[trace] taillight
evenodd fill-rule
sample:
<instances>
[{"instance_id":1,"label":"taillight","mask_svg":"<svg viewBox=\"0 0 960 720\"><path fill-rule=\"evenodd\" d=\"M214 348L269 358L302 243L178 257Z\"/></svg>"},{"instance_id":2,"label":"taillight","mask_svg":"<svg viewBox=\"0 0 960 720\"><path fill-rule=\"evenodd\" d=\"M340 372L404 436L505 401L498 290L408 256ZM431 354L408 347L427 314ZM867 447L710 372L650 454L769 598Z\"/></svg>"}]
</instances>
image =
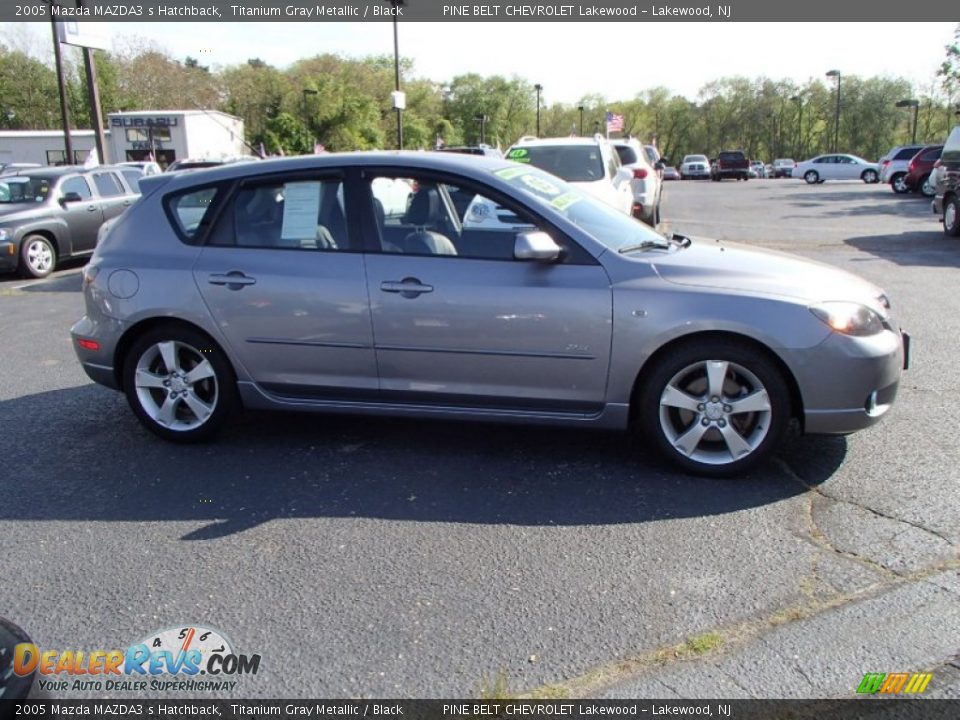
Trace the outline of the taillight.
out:
<instances>
[{"instance_id":1,"label":"taillight","mask_svg":"<svg viewBox=\"0 0 960 720\"><path fill-rule=\"evenodd\" d=\"M87 350L94 351L100 351L100 345L97 341L89 339L82 338L78 338L77 342L79 346Z\"/></svg>"},{"instance_id":2,"label":"taillight","mask_svg":"<svg viewBox=\"0 0 960 720\"><path fill-rule=\"evenodd\" d=\"M644 179L648 176L648 171L644 168L635 168L633 171L633 177L636 179Z\"/></svg>"},{"instance_id":3,"label":"taillight","mask_svg":"<svg viewBox=\"0 0 960 720\"><path fill-rule=\"evenodd\" d=\"M891 160L889 159L884 159L882 162L882 166L884 166L884 167L890 164Z\"/></svg>"},{"instance_id":4,"label":"taillight","mask_svg":"<svg viewBox=\"0 0 960 720\"><path fill-rule=\"evenodd\" d=\"M908 165L908 173L913 173L916 169L916 161L912 159Z\"/></svg>"}]
</instances>

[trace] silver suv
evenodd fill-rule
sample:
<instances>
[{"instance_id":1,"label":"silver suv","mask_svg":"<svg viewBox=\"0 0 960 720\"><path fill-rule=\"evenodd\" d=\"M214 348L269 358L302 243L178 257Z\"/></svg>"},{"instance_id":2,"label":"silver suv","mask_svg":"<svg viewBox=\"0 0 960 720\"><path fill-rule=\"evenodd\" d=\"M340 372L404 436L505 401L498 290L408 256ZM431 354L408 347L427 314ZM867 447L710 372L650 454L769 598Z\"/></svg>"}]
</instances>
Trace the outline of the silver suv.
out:
<instances>
[{"instance_id":1,"label":"silver suv","mask_svg":"<svg viewBox=\"0 0 960 720\"><path fill-rule=\"evenodd\" d=\"M791 417L799 418L807 433L848 433L875 423L892 407L907 348L883 292L854 275L802 259L724 243L663 235L530 164L444 153L356 153L275 160L144 178L144 198L107 229L83 275L86 315L71 328L74 346L86 373L97 382L124 392L135 415L155 434L174 441L205 440L243 408L397 415L410 418L469 419L621 429L629 428L687 470L715 476L742 473L772 451Z\"/></svg>"},{"instance_id":2,"label":"silver suv","mask_svg":"<svg viewBox=\"0 0 960 720\"><path fill-rule=\"evenodd\" d=\"M893 148L878 161L880 172L880 182L890 184L892 189L899 194L909 193L911 189L904 181L907 174L909 164L913 157L927 145L921 144L898 146Z\"/></svg>"}]
</instances>

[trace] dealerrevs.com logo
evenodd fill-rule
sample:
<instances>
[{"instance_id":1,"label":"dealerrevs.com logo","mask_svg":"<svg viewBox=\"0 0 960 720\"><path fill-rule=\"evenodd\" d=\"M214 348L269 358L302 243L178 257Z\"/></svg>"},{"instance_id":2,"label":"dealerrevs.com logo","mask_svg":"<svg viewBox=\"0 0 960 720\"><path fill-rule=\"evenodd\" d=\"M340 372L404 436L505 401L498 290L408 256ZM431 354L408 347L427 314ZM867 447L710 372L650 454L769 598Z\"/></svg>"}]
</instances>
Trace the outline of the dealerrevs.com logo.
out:
<instances>
[{"instance_id":1,"label":"dealerrevs.com logo","mask_svg":"<svg viewBox=\"0 0 960 720\"><path fill-rule=\"evenodd\" d=\"M33 643L22 643L14 647L13 673L23 677L37 673L40 690L52 691L233 691L238 684L240 676L257 674L260 667L261 655L236 654L228 639L219 631L196 625L188 625L157 631L125 649L92 650L72 649L53 649L43 650Z\"/></svg>"}]
</instances>

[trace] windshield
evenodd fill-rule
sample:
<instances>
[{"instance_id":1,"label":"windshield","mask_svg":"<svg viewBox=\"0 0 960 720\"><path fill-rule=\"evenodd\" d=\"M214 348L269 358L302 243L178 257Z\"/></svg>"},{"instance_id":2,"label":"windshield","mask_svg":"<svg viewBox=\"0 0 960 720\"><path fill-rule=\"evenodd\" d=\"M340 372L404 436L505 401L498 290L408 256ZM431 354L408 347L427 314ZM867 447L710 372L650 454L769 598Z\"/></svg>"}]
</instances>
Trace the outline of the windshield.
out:
<instances>
[{"instance_id":1,"label":"windshield","mask_svg":"<svg viewBox=\"0 0 960 720\"><path fill-rule=\"evenodd\" d=\"M50 181L46 178L35 178L27 176L9 176L0 178L0 203L39 203L47 199L50 189Z\"/></svg>"},{"instance_id":2,"label":"windshield","mask_svg":"<svg viewBox=\"0 0 960 720\"><path fill-rule=\"evenodd\" d=\"M496 175L517 190L554 210L582 229L601 244L612 250L641 245L669 246L666 239L645 224L593 198L579 189L551 175L529 166L513 166L494 171Z\"/></svg>"},{"instance_id":3,"label":"windshield","mask_svg":"<svg viewBox=\"0 0 960 720\"><path fill-rule=\"evenodd\" d=\"M683 163L707 163L707 158L703 155L689 155L684 157Z\"/></svg>"},{"instance_id":4,"label":"windshield","mask_svg":"<svg viewBox=\"0 0 960 720\"><path fill-rule=\"evenodd\" d=\"M590 182L601 180L606 176L599 145L558 145L552 146L536 145L512 148L507 154L507 159L535 166L569 182Z\"/></svg>"}]
</instances>

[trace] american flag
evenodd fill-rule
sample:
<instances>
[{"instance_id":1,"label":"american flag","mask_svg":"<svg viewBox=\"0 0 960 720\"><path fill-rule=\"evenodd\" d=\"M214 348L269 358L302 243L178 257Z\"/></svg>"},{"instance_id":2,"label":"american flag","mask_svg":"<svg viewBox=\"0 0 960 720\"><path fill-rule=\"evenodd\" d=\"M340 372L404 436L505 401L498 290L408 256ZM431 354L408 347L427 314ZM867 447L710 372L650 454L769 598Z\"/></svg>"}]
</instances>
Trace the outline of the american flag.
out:
<instances>
[{"instance_id":1,"label":"american flag","mask_svg":"<svg viewBox=\"0 0 960 720\"><path fill-rule=\"evenodd\" d=\"M624 127L624 116L621 114L615 114L608 111L606 114L606 126L607 132L622 132Z\"/></svg>"}]
</instances>

